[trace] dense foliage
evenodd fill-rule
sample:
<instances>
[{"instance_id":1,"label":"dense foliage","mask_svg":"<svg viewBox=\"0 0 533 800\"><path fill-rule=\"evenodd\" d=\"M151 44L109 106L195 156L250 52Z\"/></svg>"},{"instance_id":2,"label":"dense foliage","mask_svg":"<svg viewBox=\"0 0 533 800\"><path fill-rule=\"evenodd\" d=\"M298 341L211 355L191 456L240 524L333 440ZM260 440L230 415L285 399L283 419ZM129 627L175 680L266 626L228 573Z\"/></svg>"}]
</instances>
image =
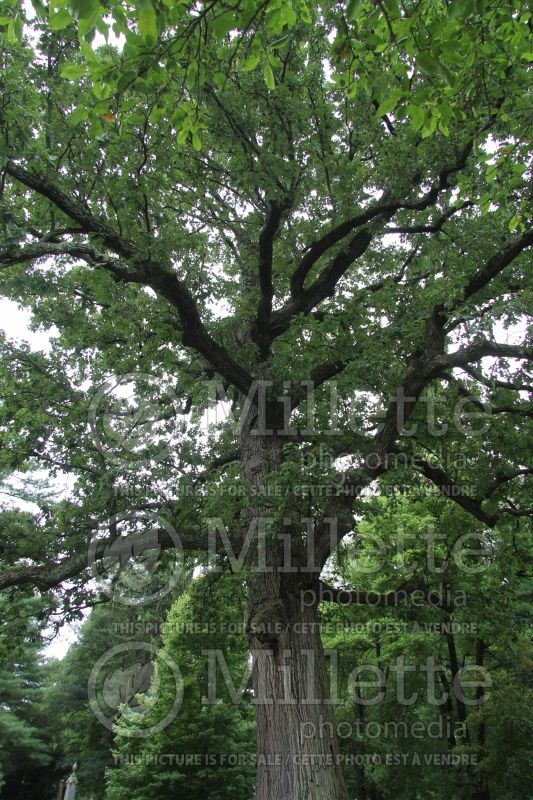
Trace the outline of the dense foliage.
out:
<instances>
[{"instance_id":1,"label":"dense foliage","mask_svg":"<svg viewBox=\"0 0 533 800\"><path fill-rule=\"evenodd\" d=\"M16 609L10 608L8 599L4 596L0 602L0 761L0 793L29 800L38 793L47 790L47 780L52 772L53 750L46 724L46 704L43 692L46 670L39 652L42 646L40 636L43 626L40 604L29 598L20 601Z\"/></svg>"}]
</instances>

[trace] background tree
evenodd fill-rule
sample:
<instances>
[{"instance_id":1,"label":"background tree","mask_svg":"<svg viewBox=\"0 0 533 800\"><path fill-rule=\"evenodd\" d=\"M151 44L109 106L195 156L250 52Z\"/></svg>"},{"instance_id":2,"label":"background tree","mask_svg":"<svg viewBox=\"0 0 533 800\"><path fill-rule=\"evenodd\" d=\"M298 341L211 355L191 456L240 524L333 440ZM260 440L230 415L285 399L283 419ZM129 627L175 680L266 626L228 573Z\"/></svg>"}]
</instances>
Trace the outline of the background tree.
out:
<instances>
[{"instance_id":1,"label":"background tree","mask_svg":"<svg viewBox=\"0 0 533 800\"><path fill-rule=\"evenodd\" d=\"M136 649L132 653L126 649L111 664L117 678L114 684L109 683L105 696L110 705L110 724L105 728L96 717L88 701L88 684L94 664L111 650L133 641L159 647L161 623L171 603L167 600L155 606L136 608L109 602L95 606L82 626L78 638L61 661L54 664L46 683L46 705L50 731L55 738L57 763L62 769L61 778L74 762L78 763L78 777L85 793L99 799L105 796L105 771L112 763L113 732L112 727L123 704L135 704L137 691L147 691L148 685L127 682L133 655L137 661L140 654L148 666L151 662L150 652Z\"/></svg>"},{"instance_id":2,"label":"background tree","mask_svg":"<svg viewBox=\"0 0 533 800\"><path fill-rule=\"evenodd\" d=\"M465 554L473 547L469 537L479 535L483 529L461 510L436 495L427 496L420 487L398 495L372 500L364 524L360 524L358 541L348 541L340 554L340 571L346 584L356 584L363 590L357 604L351 606L348 595L341 604L323 606L324 645L336 657L330 661L340 702L336 710L342 749L348 756L364 758L361 764L345 771L349 786L360 798L389 797L497 797L502 790L501 776L515 774L514 758L524 766L529 758L529 739L512 737L512 754L501 747L507 725L517 712L513 699L519 691L524 705L515 720L521 727L531 715L529 683L522 670L530 632L530 616L523 602L528 590L520 565L529 561L530 531L521 521L512 521L513 535L495 536L474 558ZM464 685L475 675L467 670L473 665L484 667L483 680L487 685L482 697ZM422 588L415 603L408 602L408 591L397 592L399 574L406 582ZM525 787L518 789L511 778L508 794L529 793ZM433 663L436 667L433 691L426 682ZM464 547L453 556L456 541L464 539ZM466 557L471 573L460 568ZM507 695L510 703L506 710L501 705ZM428 557L427 538L434 544Z\"/></svg>"},{"instance_id":3,"label":"background tree","mask_svg":"<svg viewBox=\"0 0 533 800\"><path fill-rule=\"evenodd\" d=\"M211 581L207 577L195 581L188 593L182 596L173 607L164 625L163 646L156 663L157 677L150 691L157 694L153 706L149 694L144 701L150 705L149 713L141 715L122 715L118 724L114 755L115 767L108 770L108 797L112 800L127 798L144 798L158 800L170 796L185 796L199 800L207 795L213 800L249 800L253 793L255 741L254 717L249 690L239 691L241 684L246 687L249 670L246 642L241 630L246 598L242 581L234 577ZM166 659L176 663L183 678L183 700L179 713L167 728L143 738L131 738L132 731L143 732L165 715L162 710L172 706L175 690L174 679ZM212 648L223 654L231 684L227 685L219 671L215 688L216 702L210 700L209 673L206 669L204 652ZM192 753L199 762L186 763Z\"/></svg>"},{"instance_id":4,"label":"background tree","mask_svg":"<svg viewBox=\"0 0 533 800\"><path fill-rule=\"evenodd\" d=\"M15 613L9 608L9 598L4 594L0 600L0 753L0 792L6 796L15 796L30 800L39 796L47 789L48 769L53 760L53 746L45 724L46 719L44 693L46 674L40 651L42 647L40 635L44 624L41 604L27 595L18 597L17 609Z\"/></svg>"}]
</instances>

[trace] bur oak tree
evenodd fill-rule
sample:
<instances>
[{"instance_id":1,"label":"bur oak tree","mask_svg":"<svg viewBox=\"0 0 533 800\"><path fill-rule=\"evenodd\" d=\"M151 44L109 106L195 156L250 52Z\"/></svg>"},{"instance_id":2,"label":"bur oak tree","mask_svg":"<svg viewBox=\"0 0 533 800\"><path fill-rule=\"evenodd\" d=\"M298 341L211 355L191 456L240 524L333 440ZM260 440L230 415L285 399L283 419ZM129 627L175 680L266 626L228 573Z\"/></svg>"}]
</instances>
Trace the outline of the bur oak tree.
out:
<instances>
[{"instance_id":1,"label":"bur oak tree","mask_svg":"<svg viewBox=\"0 0 533 800\"><path fill-rule=\"evenodd\" d=\"M172 526L185 549L227 561L240 551L249 593L245 625L252 653L259 761L256 779L257 800L344 800L347 796L335 738L301 739L301 726L333 720L318 622L319 600L337 598L321 581L321 572L341 540L352 535L365 511L365 491L391 480L426 481L490 530L530 514L524 495L528 473L524 436L530 424L528 361L533 353L524 321L530 296L531 184L528 157L530 91L526 75L532 12L526 2L274 3L109 3L79 0L34 5L34 16L11 0L2 18L0 259L3 294L31 310L36 327L53 332L46 353L7 340L2 347L2 466L6 473L40 467L73 477L69 498L45 506L23 536L3 531L1 589L30 585L59 597L67 585L75 603L91 593L90 570L120 538L116 519L144 512L163 520L153 547L173 548ZM110 432L122 413L102 424L99 415L110 381L124 378L160 412L150 423L136 417L119 445ZM451 450L467 454L460 469L446 457ZM482 434L466 413L485 414ZM213 407L231 409L228 417L212 421ZM103 43L112 24L117 45ZM365 601L355 586L353 603Z\"/></svg>"}]
</instances>

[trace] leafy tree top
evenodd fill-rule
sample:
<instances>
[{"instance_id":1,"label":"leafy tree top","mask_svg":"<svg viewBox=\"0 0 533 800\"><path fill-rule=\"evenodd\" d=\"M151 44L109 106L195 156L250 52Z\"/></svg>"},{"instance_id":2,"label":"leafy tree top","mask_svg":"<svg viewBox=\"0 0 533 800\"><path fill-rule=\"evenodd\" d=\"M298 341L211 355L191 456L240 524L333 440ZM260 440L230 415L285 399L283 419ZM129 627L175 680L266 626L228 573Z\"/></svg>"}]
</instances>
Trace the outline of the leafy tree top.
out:
<instances>
[{"instance_id":1,"label":"leafy tree top","mask_svg":"<svg viewBox=\"0 0 533 800\"><path fill-rule=\"evenodd\" d=\"M36 325L57 330L48 355L6 343L1 367L15 396L4 402L5 470L43 465L75 475L74 495L38 517L39 565L28 567L6 541L8 568L2 586L32 581L47 589L87 567L87 544L98 525L129 508L127 487L141 506L168 512L188 548L206 549L206 536L197 520L221 510L237 541L247 500L220 502L209 493L235 480L233 462L246 456L230 423L222 423L205 438L199 434L214 382L237 407L257 380L266 380L268 413L277 426L289 407L294 414L279 483L302 480L301 456L318 447L329 424L329 382L335 379L341 403L337 434L330 439L329 455L348 454L351 467L339 476L335 462L310 478L354 489L342 505L345 532L352 528L354 496L388 470L400 451L414 458L411 469L444 491L467 478L476 491L452 497L486 526L529 512L508 487L521 487L527 472L519 425L531 415L521 393L531 385L523 364L532 356L529 341L503 343L501 329L523 322L528 300L527 251L532 242L527 130L527 41L531 16L526 3L368 3L296 5L285 2L263 4L112 4L104 10L93 1L36 6L31 21L17 3L7 3L3 26L1 258L3 293L32 309ZM142 395L148 374L171 386L183 402L184 427L173 426L174 448L162 460L154 451L142 469L106 457L87 426L98 388L111 377L129 374ZM413 421L430 402L440 403L447 424L446 449L468 451L470 475L429 461L436 437L421 423L415 436L400 436L399 411ZM457 430L454 408L465 400L475 410L488 399L495 411L482 453L476 438ZM323 499L288 500L278 513L304 511L322 521L332 509ZM306 380L316 387L317 432L308 429ZM176 497L176 481L194 484L193 500ZM122 46L96 45L110 24ZM487 374L485 357L500 359L496 375ZM159 422L172 428L174 416L162 414Z\"/></svg>"}]
</instances>

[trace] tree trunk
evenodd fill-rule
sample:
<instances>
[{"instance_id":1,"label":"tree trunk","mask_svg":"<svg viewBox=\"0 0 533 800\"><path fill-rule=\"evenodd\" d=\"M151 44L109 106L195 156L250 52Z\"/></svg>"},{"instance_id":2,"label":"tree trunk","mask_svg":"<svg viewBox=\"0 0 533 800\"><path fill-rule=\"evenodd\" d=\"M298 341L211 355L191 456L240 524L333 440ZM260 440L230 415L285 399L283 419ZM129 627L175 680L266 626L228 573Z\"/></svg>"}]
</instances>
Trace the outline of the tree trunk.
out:
<instances>
[{"instance_id":1,"label":"tree trunk","mask_svg":"<svg viewBox=\"0 0 533 800\"><path fill-rule=\"evenodd\" d=\"M305 534L294 530L291 536L291 567L287 569L286 551L281 540L269 542L267 566L250 570L249 593L246 627L253 658L252 680L257 724L257 758L256 800L348 800L343 774L328 683L325 655L322 647L318 618L318 573L304 570L307 565ZM257 408L253 407L241 429L241 470L246 481L253 485L263 485L267 476L280 466L282 458L282 440L274 434L256 435L253 430L257 423ZM263 502L249 510L248 523L263 516L272 518L272 508ZM309 590L315 590L313 603ZM306 603L301 595L306 590Z\"/></svg>"},{"instance_id":2,"label":"tree trunk","mask_svg":"<svg viewBox=\"0 0 533 800\"><path fill-rule=\"evenodd\" d=\"M460 671L454 635L451 632L446 634L446 638L448 649L450 668L452 675L452 684L454 688L455 700L458 719L464 726L466 742L469 743L469 732L466 726L467 714L466 707L461 698L459 679L459 671Z\"/></svg>"},{"instance_id":3,"label":"tree trunk","mask_svg":"<svg viewBox=\"0 0 533 800\"><path fill-rule=\"evenodd\" d=\"M254 659L253 684L256 706L258 758L256 800L343 800L347 798L337 740L332 705L330 700L324 653L322 647L316 607L302 609L300 598L287 591L286 582L274 574L268 588L262 580L251 592L247 627ZM261 594L260 587L270 592Z\"/></svg>"}]
</instances>

